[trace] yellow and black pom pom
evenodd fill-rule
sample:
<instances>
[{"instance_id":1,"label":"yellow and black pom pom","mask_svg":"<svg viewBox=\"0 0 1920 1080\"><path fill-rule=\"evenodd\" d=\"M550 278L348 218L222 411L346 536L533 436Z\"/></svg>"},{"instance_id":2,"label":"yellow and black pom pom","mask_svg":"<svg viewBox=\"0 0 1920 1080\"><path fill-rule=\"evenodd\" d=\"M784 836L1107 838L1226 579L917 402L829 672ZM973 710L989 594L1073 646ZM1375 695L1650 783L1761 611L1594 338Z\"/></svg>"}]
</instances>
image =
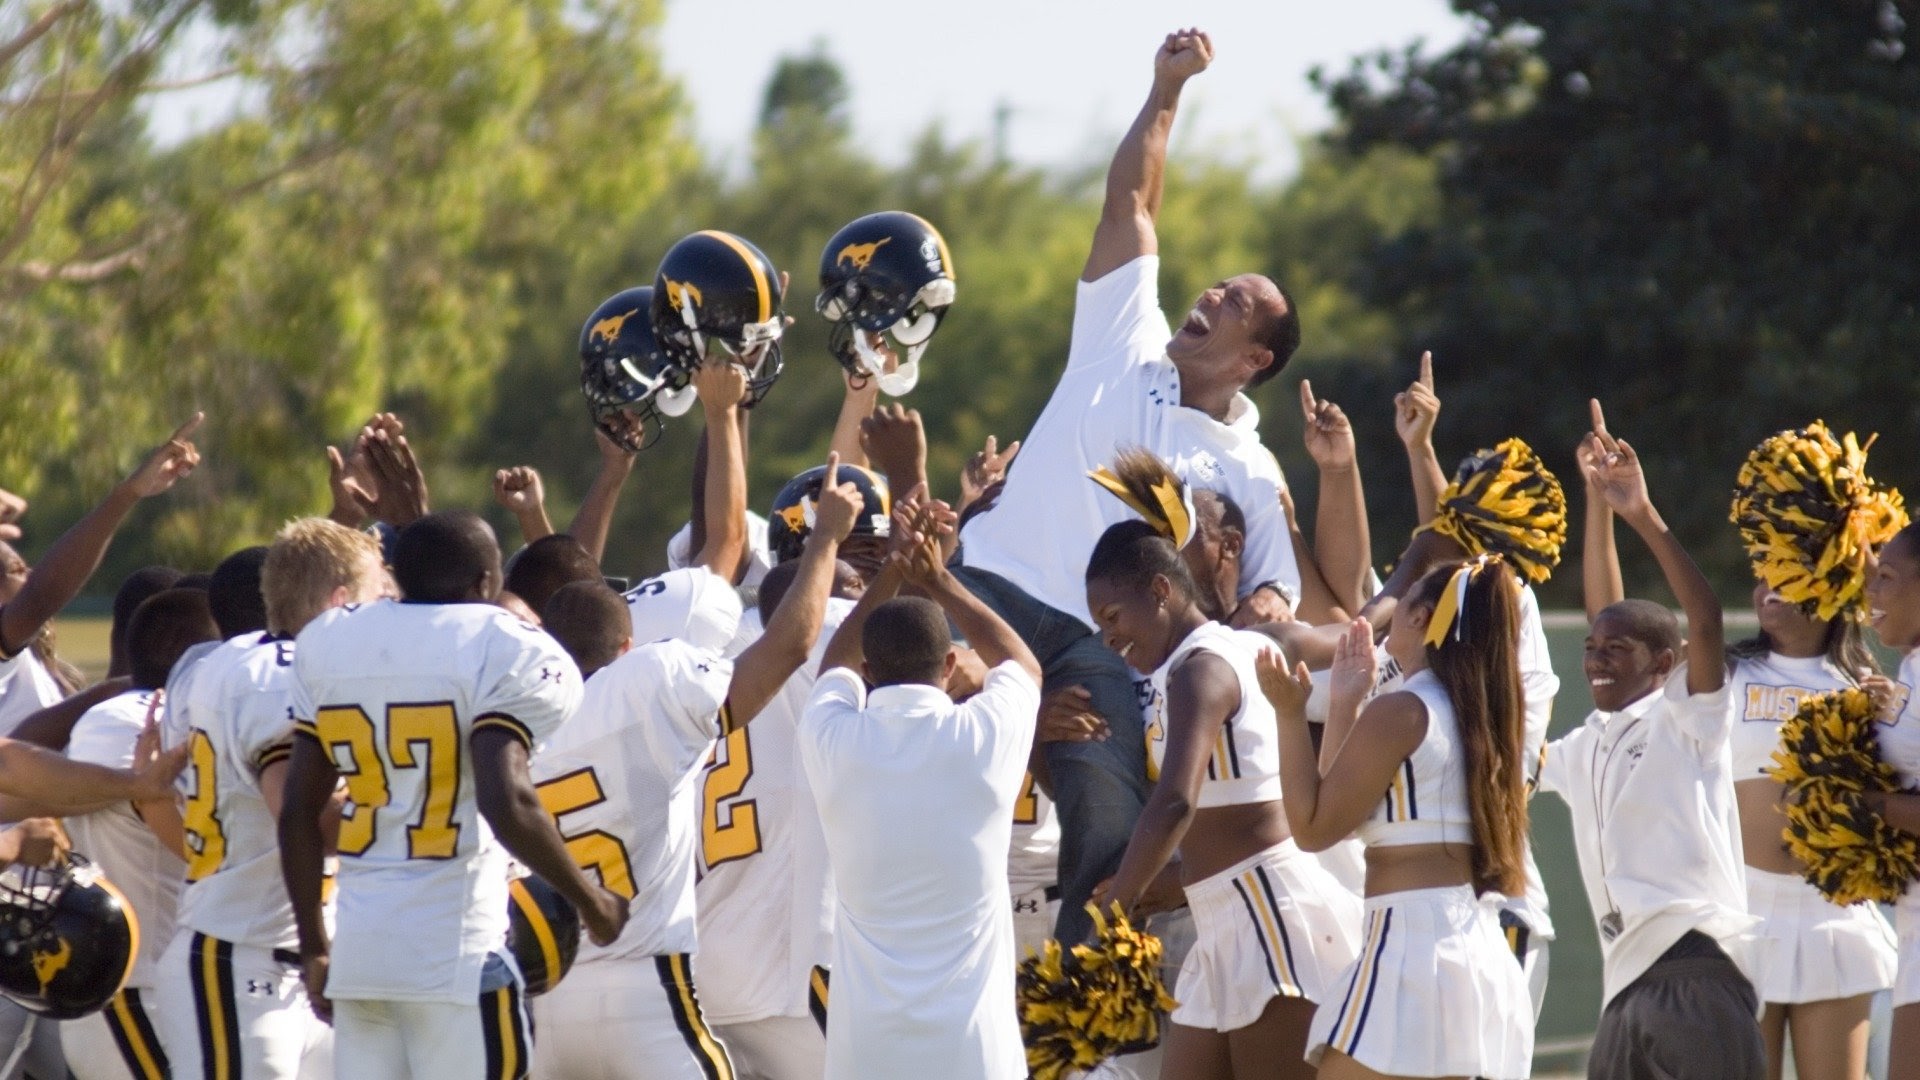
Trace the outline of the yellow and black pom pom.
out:
<instances>
[{"instance_id":1,"label":"yellow and black pom pom","mask_svg":"<svg viewBox=\"0 0 1920 1080\"><path fill-rule=\"evenodd\" d=\"M1112 1055L1150 1048L1158 1043L1160 1014L1175 1007L1159 974L1163 948L1158 938L1134 929L1116 903L1110 919L1089 904L1096 928L1095 942L1066 949L1053 940L1020 963L1017 978L1018 1008L1029 1069L1034 1080L1057 1080L1069 1071L1090 1069Z\"/></svg>"},{"instance_id":2,"label":"yellow and black pom pom","mask_svg":"<svg viewBox=\"0 0 1920 1080\"><path fill-rule=\"evenodd\" d=\"M1730 517L1739 528L1757 576L1784 598L1823 620L1860 616L1866 566L1870 554L1908 523L1901 493L1872 481L1864 471L1871 438L1863 446L1852 432L1838 442L1821 420L1805 428L1779 432L1756 446L1740 469Z\"/></svg>"},{"instance_id":3,"label":"yellow and black pom pom","mask_svg":"<svg viewBox=\"0 0 1920 1080\"><path fill-rule=\"evenodd\" d=\"M1523 440L1511 437L1492 449L1479 451L1462 462L1452 483L1440 493L1436 518L1415 532L1431 529L1461 544L1471 556L1490 552L1505 557L1529 582L1545 582L1559 561L1567 536L1566 498L1558 480Z\"/></svg>"},{"instance_id":4,"label":"yellow and black pom pom","mask_svg":"<svg viewBox=\"0 0 1920 1080\"><path fill-rule=\"evenodd\" d=\"M1784 723L1769 775L1788 786L1785 808L1788 825L1782 834L1788 851L1805 866L1801 875L1832 902L1843 905L1866 901L1892 903L1902 896L1920 868L1920 838L1891 826L1862 803L1862 793L1900 791L1899 777L1893 767L1881 759L1876 732L1877 707L1866 690L1850 689L1806 697L1795 715Z\"/></svg>"}]
</instances>

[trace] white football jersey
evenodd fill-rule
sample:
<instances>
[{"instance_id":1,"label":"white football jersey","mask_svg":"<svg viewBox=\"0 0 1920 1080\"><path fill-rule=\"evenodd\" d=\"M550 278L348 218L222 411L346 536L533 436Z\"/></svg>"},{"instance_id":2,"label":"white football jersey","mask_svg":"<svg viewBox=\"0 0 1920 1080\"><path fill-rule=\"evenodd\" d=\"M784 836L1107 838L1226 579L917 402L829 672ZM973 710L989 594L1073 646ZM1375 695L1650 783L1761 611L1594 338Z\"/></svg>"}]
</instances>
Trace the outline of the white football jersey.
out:
<instances>
[{"instance_id":1,"label":"white football jersey","mask_svg":"<svg viewBox=\"0 0 1920 1080\"><path fill-rule=\"evenodd\" d=\"M145 990L153 988L153 968L172 939L185 864L159 842L130 804L124 802L84 815L64 819L74 850L89 858L130 902L138 927L138 953L126 987ZM155 700L154 691L130 690L88 709L73 729L67 752L69 759L122 769L133 767L135 747Z\"/></svg>"},{"instance_id":2,"label":"white football jersey","mask_svg":"<svg viewBox=\"0 0 1920 1080\"><path fill-rule=\"evenodd\" d=\"M1030 772L1025 776L1019 798L1015 804L1012 843L1009 860L1009 879L1012 892L1017 895L1057 885L1057 866L1061 835L1060 824L1054 805Z\"/></svg>"},{"instance_id":3,"label":"white football jersey","mask_svg":"<svg viewBox=\"0 0 1920 1080\"><path fill-rule=\"evenodd\" d=\"M637 644L669 639L685 641L716 654L727 648L738 630L743 613L739 595L730 582L702 567L673 570L644 581L625 592L632 626L632 640Z\"/></svg>"},{"instance_id":4,"label":"white football jersey","mask_svg":"<svg viewBox=\"0 0 1920 1080\"><path fill-rule=\"evenodd\" d=\"M579 962L693 952L695 947L694 888L699 776L719 730L719 715L731 681L732 663L681 641L662 641L636 647L588 679L580 709L549 741L534 759L533 771L543 804L554 817L575 861L606 888L631 900L630 918L620 938L604 949L582 941Z\"/></svg>"},{"instance_id":5,"label":"white football jersey","mask_svg":"<svg viewBox=\"0 0 1920 1080\"><path fill-rule=\"evenodd\" d=\"M508 928L507 855L477 811L468 743L475 730L504 729L534 748L579 706L582 685L576 665L551 637L490 603L422 604L386 601L333 609L311 622L297 638L293 703L296 732L318 740L345 779L349 799L340 828L337 910L328 992L335 999L471 1003L479 993L484 958L502 945Z\"/></svg>"},{"instance_id":6,"label":"white football jersey","mask_svg":"<svg viewBox=\"0 0 1920 1080\"><path fill-rule=\"evenodd\" d=\"M797 726L829 641L854 605L851 600L828 600L822 631L809 657L755 719L719 743L702 778L700 816L702 873L696 890L701 936L695 966L704 1015L716 1025L739 1024L770 1017L808 1017L811 969L830 963L833 925L833 888L818 811L798 755ZM760 635L759 613L750 611L745 622L753 628L749 642Z\"/></svg>"},{"instance_id":7,"label":"white football jersey","mask_svg":"<svg viewBox=\"0 0 1920 1080\"><path fill-rule=\"evenodd\" d=\"M292 908L282 878L276 823L260 788L260 771L289 757L293 727L291 712L294 641L255 631L228 641L200 660L169 705L168 731L189 744L188 766L177 781L185 798L183 811L188 857L185 888L181 895L178 925L232 943L267 949L297 947Z\"/></svg>"}]
</instances>

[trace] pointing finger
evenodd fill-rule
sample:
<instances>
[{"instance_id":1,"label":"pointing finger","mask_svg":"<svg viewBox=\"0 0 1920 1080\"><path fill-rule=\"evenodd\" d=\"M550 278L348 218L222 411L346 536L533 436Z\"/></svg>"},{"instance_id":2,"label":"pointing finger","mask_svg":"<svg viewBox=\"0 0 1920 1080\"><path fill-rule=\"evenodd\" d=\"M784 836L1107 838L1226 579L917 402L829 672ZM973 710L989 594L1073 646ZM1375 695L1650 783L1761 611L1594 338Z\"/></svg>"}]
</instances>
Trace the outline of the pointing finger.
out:
<instances>
[{"instance_id":1,"label":"pointing finger","mask_svg":"<svg viewBox=\"0 0 1920 1080\"><path fill-rule=\"evenodd\" d=\"M205 413L197 410L193 416L174 431L169 441L189 439L205 420Z\"/></svg>"},{"instance_id":2,"label":"pointing finger","mask_svg":"<svg viewBox=\"0 0 1920 1080\"><path fill-rule=\"evenodd\" d=\"M824 489L830 489L838 486L838 470L840 462L840 455L836 452L830 452L827 462L826 471L822 483Z\"/></svg>"},{"instance_id":3,"label":"pointing finger","mask_svg":"<svg viewBox=\"0 0 1920 1080\"><path fill-rule=\"evenodd\" d=\"M1303 379L1300 384L1300 398L1304 416L1311 421L1315 416L1317 409L1317 403L1309 380Z\"/></svg>"},{"instance_id":4,"label":"pointing finger","mask_svg":"<svg viewBox=\"0 0 1920 1080\"><path fill-rule=\"evenodd\" d=\"M1593 432L1605 439L1607 432L1603 409L1600 402L1596 399L1590 399L1590 416Z\"/></svg>"},{"instance_id":5,"label":"pointing finger","mask_svg":"<svg viewBox=\"0 0 1920 1080\"><path fill-rule=\"evenodd\" d=\"M1434 384L1432 365L1432 355L1431 350L1423 352L1420 363L1420 373L1417 381L1423 386L1431 389Z\"/></svg>"}]
</instances>

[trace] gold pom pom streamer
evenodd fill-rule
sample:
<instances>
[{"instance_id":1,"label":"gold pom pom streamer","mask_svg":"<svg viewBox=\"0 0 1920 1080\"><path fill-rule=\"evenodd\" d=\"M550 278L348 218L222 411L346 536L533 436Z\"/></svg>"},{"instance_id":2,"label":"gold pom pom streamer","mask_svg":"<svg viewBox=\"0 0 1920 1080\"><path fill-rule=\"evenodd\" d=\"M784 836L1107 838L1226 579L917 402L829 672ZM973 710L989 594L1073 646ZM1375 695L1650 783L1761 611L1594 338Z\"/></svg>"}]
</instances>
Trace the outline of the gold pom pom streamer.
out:
<instances>
[{"instance_id":1,"label":"gold pom pom streamer","mask_svg":"<svg viewBox=\"0 0 1920 1080\"><path fill-rule=\"evenodd\" d=\"M1158 938L1133 928L1116 902L1109 918L1089 903L1096 930L1094 942L1063 949L1058 941L1048 941L1020 963L1016 979L1018 1008L1029 1069L1034 1080L1058 1080L1071 1070L1087 1070L1116 1054L1150 1048L1158 1043L1160 1015L1176 1006L1159 974L1163 948Z\"/></svg>"},{"instance_id":2,"label":"gold pom pom streamer","mask_svg":"<svg viewBox=\"0 0 1920 1080\"><path fill-rule=\"evenodd\" d=\"M1184 548L1196 532L1197 516L1190 490L1159 457L1142 447L1127 447L1117 453L1112 466L1094 469L1087 474L1090 479L1117 497L1178 548Z\"/></svg>"},{"instance_id":3,"label":"gold pom pom streamer","mask_svg":"<svg viewBox=\"0 0 1920 1080\"><path fill-rule=\"evenodd\" d=\"M1739 528L1757 576L1787 600L1823 620L1861 615L1866 565L1870 555L1909 522L1901 493L1872 481L1865 473L1866 457L1874 438L1862 445L1852 432L1837 441L1821 420L1805 428L1779 432L1757 445L1740 468L1730 518Z\"/></svg>"},{"instance_id":4,"label":"gold pom pom streamer","mask_svg":"<svg viewBox=\"0 0 1920 1080\"><path fill-rule=\"evenodd\" d=\"M1545 582L1559 561L1567 536L1566 498L1558 480L1523 439L1509 438L1494 448L1475 453L1460 464L1453 482L1440 493L1435 519L1415 532L1431 530L1458 542L1471 555L1494 553L1506 558L1529 582Z\"/></svg>"},{"instance_id":5,"label":"gold pom pom streamer","mask_svg":"<svg viewBox=\"0 0 1920 1080\"><path fill-rule=\"evenodd\" d=\"M1880 757L1876 728L1877 707L1866 690L1848 689L1803 698L1797 713L1785 722L1769 775L1788 786L1784 810L1789 824L1782 835L1789 853L1803 864L1802 876L1832 902L1843 905L1867 901L1891 903L1901 898L1920 869L1920 838L1891 826L1862 803L1862 793L1900 791L1897 771Z\"/></svg>"}]
</instances>

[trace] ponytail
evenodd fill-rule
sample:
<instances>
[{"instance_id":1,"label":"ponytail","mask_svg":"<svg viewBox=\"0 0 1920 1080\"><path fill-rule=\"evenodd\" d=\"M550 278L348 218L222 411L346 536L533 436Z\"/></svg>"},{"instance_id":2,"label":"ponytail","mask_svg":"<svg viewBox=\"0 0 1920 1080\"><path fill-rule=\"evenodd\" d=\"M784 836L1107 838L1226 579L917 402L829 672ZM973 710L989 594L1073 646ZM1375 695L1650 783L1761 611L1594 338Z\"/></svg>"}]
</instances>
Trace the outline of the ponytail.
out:
<instances>
[{"instance_id":1,"label":"ponytail","mask_svg":"<svg viewBox=\"0 0 1920 1080\"><path fill-rule=\"evenodd\" d=\"M1434 608L1426 643L1427 666L1446 689L1455 712L1468 783L1468 801L1474 837L1473 882L1476 891L1518 896L1525 891L1527 816L1524 775L1525 702L1517 661L1518 583L1512 571L1500 557L1481 556L1471 562L1442 567L1428 574L1416 587L1409 603Z\"/></svg>"}]
</instances>

